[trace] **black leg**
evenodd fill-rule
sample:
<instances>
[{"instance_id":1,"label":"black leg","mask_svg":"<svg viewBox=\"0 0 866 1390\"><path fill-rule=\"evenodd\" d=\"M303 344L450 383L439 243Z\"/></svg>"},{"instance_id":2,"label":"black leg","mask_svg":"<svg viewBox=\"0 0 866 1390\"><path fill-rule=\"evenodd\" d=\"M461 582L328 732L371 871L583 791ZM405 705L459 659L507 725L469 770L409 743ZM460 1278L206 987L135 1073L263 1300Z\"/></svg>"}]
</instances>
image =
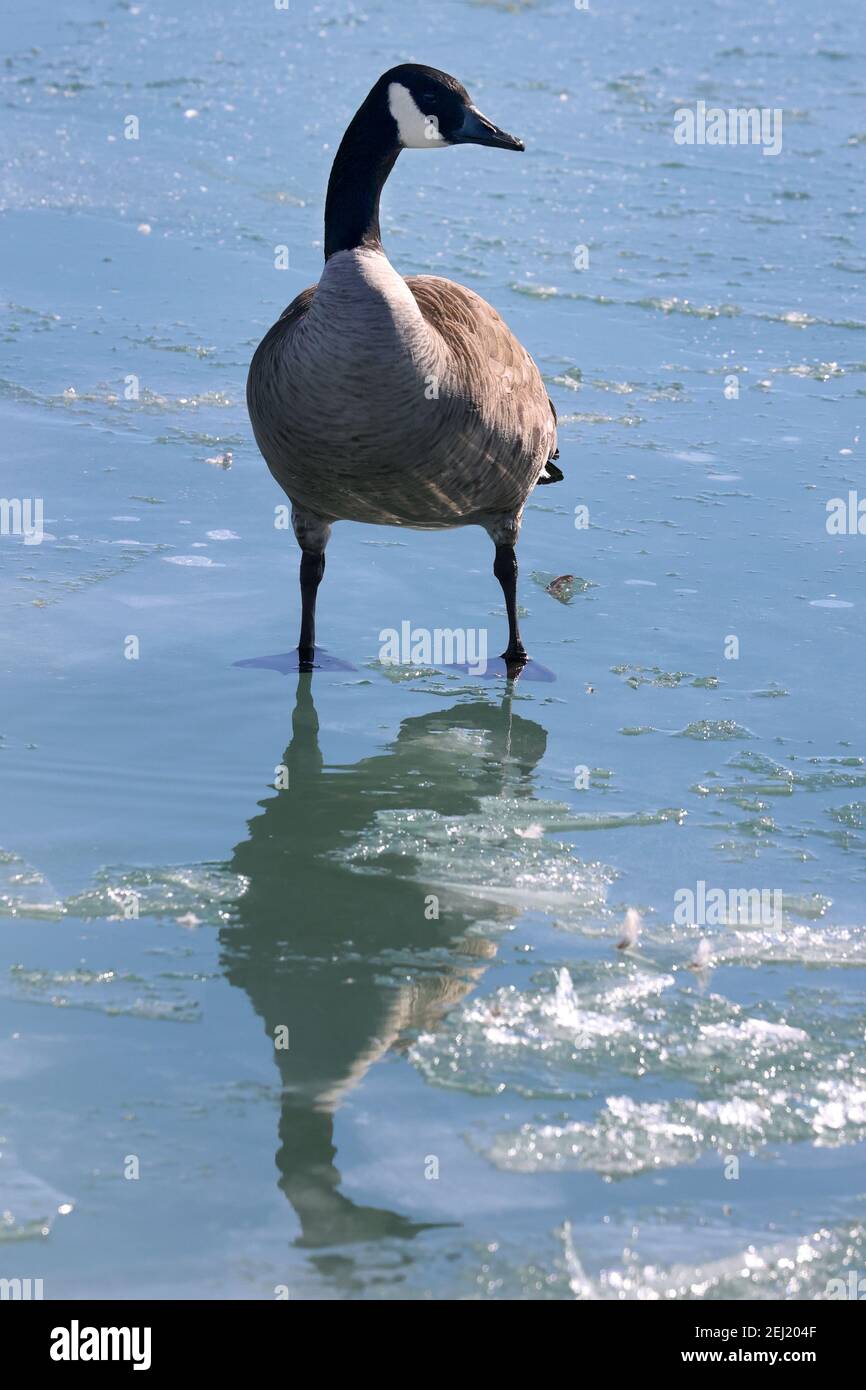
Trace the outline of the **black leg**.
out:
<instances>
[{"instance_id":1,"label":"black leg","mask_svg":"<svg viewBox=\"0 0 866 1390\"><path fill-rule=\"evenodd\" d=\"M502 655L508 666L518 668L523 666L528 658L520 636L517 617L517 580L518 566L514 545L500 544L496 546L494 565L494 574L502 588L506 606L509 632L508 647Z\"/></svg>"},{"instance_id":2,"label":"black leg","mask_svg":"<svg viewBox=\"0 0 866 1390\"><path fill-rule=\"evenodd\" d=\"M300 669L311 669L314 661L315 639L315 615L317 591L325 570L325 552L304 550L301 557L300 570L300 580L302 607L301 628L298 647Z\"/></svg>"}]
</instances>

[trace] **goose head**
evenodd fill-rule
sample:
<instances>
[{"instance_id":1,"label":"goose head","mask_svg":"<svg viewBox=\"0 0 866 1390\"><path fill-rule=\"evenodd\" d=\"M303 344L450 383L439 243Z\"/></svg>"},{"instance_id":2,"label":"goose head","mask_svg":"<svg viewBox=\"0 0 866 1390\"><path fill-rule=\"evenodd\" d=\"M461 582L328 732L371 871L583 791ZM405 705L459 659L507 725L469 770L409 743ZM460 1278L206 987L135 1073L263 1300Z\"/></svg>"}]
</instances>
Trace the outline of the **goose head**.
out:
<instances>
[{"instance_id":1,"label":"goose head","mask_svg":"<svg viewBox=\"0 0 866 1390\"><path fill-rule=\"evenodd\" d=\"M519 151L525 149L522 141L498 127L480 112L461 83L444 71L418 64L402 64L391 69L380 78L370 95L374 103L384 105L393 124L398 149L433 149L462 144L472 144Z\"/></svg>"},{"instance_id":2,"label":"goose head","mask_svg":"<svg viewBox=\"0 0 866 1390\"><path fill-rule=\"evenodd\" d=\"M325 211L325 260L340 251L364 247L381 250L379 223L379 197L384 184L402 149L432 149L469 144L523 151L523 142L494 125L473 104L465 88L449 74L427 66L406 63L390 69L378 79L349 124L338 149L330 175Z\"/></svg>"}]
</instances>

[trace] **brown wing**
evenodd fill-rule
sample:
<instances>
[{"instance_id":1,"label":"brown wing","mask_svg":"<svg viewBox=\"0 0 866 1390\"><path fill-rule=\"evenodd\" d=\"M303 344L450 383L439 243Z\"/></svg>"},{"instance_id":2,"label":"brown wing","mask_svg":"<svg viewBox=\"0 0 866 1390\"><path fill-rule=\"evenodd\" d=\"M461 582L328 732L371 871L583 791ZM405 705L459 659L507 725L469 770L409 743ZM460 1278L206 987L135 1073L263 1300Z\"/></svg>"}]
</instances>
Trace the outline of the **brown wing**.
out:
<instances>
[{"instance_id":1,"label":"brown wing","mask_svg":"<svg viewBox=\"0 0 866 1390\"><path fill-rule=\"evenodd\" d=\"M314 297L317 286L313 285L302 290L283 312L280 316L278 323L283 323L285 328L293 325L306 314ZM288 325L284 322L288 320Z\"/></svg>"},{"instance_id":2,"label":"brown wing","mask_svg":"<svg viewBox=\"0 0 866 1390\"><path fill-rule=\"evenodd\" d=\"M267 441L257 428L258 422L279 418L279 376L273 369L273 349L289 333L308 311L316 290L315 284L301 291L267 332L254 353L248 373L246 390L248 410L256 438L264 457L268 458Z\"/></svg>"},{"instance_id":3,"label":"brown wing","mask_svg":"<svg viewBox=\"0 0 866 1390\"><path fill-rule=\"evenodd\" d=\"M470 289L443 278L430 276L409 276L406 281L425 319L446 341L469 391L476 390L478 381L490 380L489 390L515 410L522 430L529 432L538 429L550 434L550 458L558 456L556 440L556 412L548 397L537 365L492 306ZM554 481L543 475L541 481Z\"/></svg>"}]
</instances>

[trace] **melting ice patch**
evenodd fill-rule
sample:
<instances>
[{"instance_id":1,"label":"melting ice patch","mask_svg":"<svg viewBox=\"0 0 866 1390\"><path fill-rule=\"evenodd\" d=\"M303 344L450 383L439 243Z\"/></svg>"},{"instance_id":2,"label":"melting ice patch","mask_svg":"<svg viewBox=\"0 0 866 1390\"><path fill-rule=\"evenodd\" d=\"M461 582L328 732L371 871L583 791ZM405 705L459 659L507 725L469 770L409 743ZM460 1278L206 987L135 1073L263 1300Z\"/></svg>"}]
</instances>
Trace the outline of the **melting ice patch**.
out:
<instances>
[{"instance_id":1,"label":"melting ice patch","mask_svg":"<svg viewBox=\"0 0 866 1390\"><path fill-rule=\"evenodd\" d=\"M789 796L798 791L817 792L835 788L866 788L866 758L859 756L818 756L800 757L792 754L786 764L764 754L744 749L726 764L740 774L726 779L711 774L692 790L705 795L713 795L742 804L738 799L747 796Z\"/></svg>"},{"instance_id":2,"label":"melting ice patch","mask_svg":"<svg viewBox=\"0 0 866 1390\"><path fill-rule=\"evenodd\" d=\"M651 1053L659 1051L651 1021L660 1016L659 997L675 985L673 974L638 971L625 961L581 966L577 986L566 968L526 992L507 985L488 995L475 995L453 1010L436 1033L422 1033L410 1049L410 1059L433 1083L480 1093L498 1093L509 1089L528 1097L592 1095L600 1077L624 1070L639 1075Z\"/></svg>"},{"instance_id":3,"label":"melting ice patch","mask_svg":"<svg viewBox=\"0 0 866 1390\"><path fill-rule=\"evenodd\" d=\"M712 953L715 964L732 963L753 967L773 963L830 967L866 965L866 929L860 926L817 926L785 922L779 929L729 929L723 935L712 937Z\"/></svg>"},{"instance_id":4,"label":"melting ice patch","mask_svg":"<svg viewBox=\"0 0 866 1390\"><path fill-rule=\"evenodd\" d=\"M207 557L187 555L177 555L173 556L163 557L164 562L174 564L180 566L205 568L204 567L216 568L223 566Z\"/></svg>"},{"instance_id":5,"label":"melting ice patch","mask_svg":"<svg viewBox=\"0 0 866 1390\"><path fill-rule=\"evenodd\" d=\"M804 1030L756 1018L750 1018L741 1022L706 1025L700 1029L701 1038L707 1049L727 1051L744 1045L759 1047L767 1045L773 1047L804 1042L808 1042L808 1035Z\"/></svg>"},{"instance_id":6,"label":"melting ice patch","mask_svg":"<svg viewBox=\"0 0 866 1390\"><path fill-rule=\"evenodd\" d=\"M130 971L107 968L101 970L82 968L60 970L27 967L17 963L9 969L9 981L15 997L57 1008L88 1009L111 1016L125 1016L158 1021L197 1022L200 1016L200 1005L183 990L183 977L177 972L161 972L149 979ZM203 977L198 970L187 978L199 982Z\"/></svg>"},{"instance_id":7,"label":"melting ice patch","mask_svg":"<svg viewBox=\"0 0 866 1390\"><path fill-rule=\"evenodd\" d=\"M575 816L563 805L524 798L495 796L480 798L478 812L447 817L431 810L379 810L372 825L351 845L333 856L359 873L385 867L427 883L455 899L468 898L500 907L505 916L531 910L556 913L570 919L602 911L614 873L607 865L579 860L568 845L546 837L547 832L586 828L585 817Z\"/></svg>"},{"instance_id":8,"label":"melting ice patch","mask_svg":"<svg viewBox=\"0 0 866 1390\"><path fill-rule=\"evenodd\" d=\"M578 1238L567 1221L558 1233L562 1242L562 1258L571 1296L577 1300L654 1301L690 1300L818 1300L831 1297L832 1282L849 1268L861 1266L866 1250L866 1229L860 1224L820 1230L762 1247L751 1244L726 1257L695 1264L675 1264L668 1267L641 1262L633 1252L624 1251L622 1264L601 1269L595 1278L588 1277L577 1253Z\"/></svg>"},{"instance_id":9,"label":"melting ice patch","mask_svg":"<svg viewBox=\"0 0 866 1390\"><path fill-rule=\"evenodd\" d=\"M232 919L234 904L248 888L248 880L217 863L165 868L107 868L96 873L92 887L65 900L63 907L65 911L85 920L98 919L124 919L132 902L136 905L138 917L176 917L191 914L201 922L216 926Z\"/></svg>"},{"instance_id":10,"label":"melting ice patch","mask_svg":"<svg viewBox=\"0 0 866 1390\"><path fill-rule=\"evenodd\" d=\"M0 849L0 917L26 916L41 919L57 919L63 916L65 909L62 901L49 884L42 873L13 852Z\"/></svg>"},{"instance_id":11,"label":"melting ice patch","mask_svg":"<svg viewBox=\"0 0 866 1390\"><path fill-rule=\"evenodd\" d=\"M64 898L57 895L40 872L13 853L0 850L0 916L58 920L69 915L85 920L129 920L132 905L137 917L195 917L197 924L219 925L233 918L233 904L247 891L248 880L217 863L163 868L135 868L113 867L98 871L90 888Z\"/></svg>"},{"instance_id":12,"label":"melting ice patch","mask_svg":"<svg viewBox=\"0 0 866 1390\"><path fill-rule=\"evenodd\" d=\"M219 925L233 919L235 902L246 891L247 881L218 864L156 869L105 869L96 874L93 886L63 900L52 893L41 876L13 854L3 854L0 864L0 914L27 920L76 918L80 921L128 922L137 919L167 919L183 926ZM57 1008L91 1009L105 1014L187 1023L200 1019L200 1004L191 992L204 978L200 969L188 971L161 971L146 976L105 963L99 967L42 968L18 961L5 973L0 990L20 999Z\"/></svg>"},{"instance_id":13,"label":"melting ice patch","mask_svg":"<svg viewBox=\"0 0 866 1390\"><path fill-rule=\"evenodd\" d=\"M576 1094L579 1068L593 1068L619 1054L631 1026L624 1012L603 1012L605 1001L601 997L593 1010L582 1006L567 970L560 971L555 991L522 993L509 986L491 996L475 998L452 1020L455 1032L421 1035L409 1054L429 1080L479 1092L499 1092L507 1088L528 1096ZM652 983L653 996L673 982L673 977L661 977Z\"/></svg>"},{"instance_id":14,"label":"melting ice patch","mask_svg":"<svg viewBox=\"0 0 866 1390\"><path fill-rule=\"evenodd\" d=\"M626 1095L608 1096L601 1112L591 1121L523 1125L516 1131L498 1135L481 1149L498 1168L518 1172L589 1170L615 1179L694 1162L707 1153L750 1155L768 1143L810 1141L822 1147L866 1138L866 1077L858 1083L824 1079L813 1090L755 1086L719 1099L640 1102Z\"/></svg>"},{"instance_id":15,"label":"melting ice patch","mask_svg":"<svg viewBox=\"0 0 866 1390\"><path fill-rule=\"evenodd\" d=\"M47 1236L57 1216L69 1214L74 1206L70 1199L22 1167L6 1141L0 1135L0 1243Z\"/></svg>"},{"instance_id":16,"label":"melting ice patch","mask_svg":"<svg viewBox=\"0 0 866 1390\"><path fill-rule=\"evenodd\" d=\"M510 1091L534 1099L566 1098L590 1107L589 1113L535 1118L510 1131L471 1140L497 1167L520 1172L588 1170L616 1178L697 1161L704 1153L748 1153L772 1143L809 1142L822 1147L866 1138L866 1060L857 1013L835 1014L833 1027L828 1029L824 1004L806 989L755 1012L670 973L646 969L643 963L618 960L614 962L584 962L523 992L512 986L462 1002L435 1033L422 1033L409 1051L411 1060L432 1083L490 1095ZM630 1081L641 1085L639 1095L624 1091Z\"/></svg>"},{"instance_id":17,"label":"melting ice patch","mask_svg":"<svg viewBox=\"0 0 866 1390\"><path fill-rule=\"evenodd\" d=\"M693 1259L652 1261L634 1248L634 1228L622 1250L592 1257L586 1252L597 1248L597 1227L567 1220L553 1234L554 1248L530 1254L505 1238L480 1250L471 1296L494 1300L660 1301L769 1300L820 1300L840 1296L835 1291L851 1270L863 1270L866 1253L866 1226L858 1221L806 1228L760 1244L735 1231L706 1232L701 1245L710 1242L713 1253L697 1261ZM662 1212L664 1247L693 1247L698 1214L687 1208L672 1225ZM639 1238L641 1245L658 1225L643 1223Z\"/></svg>"}]
</instances>

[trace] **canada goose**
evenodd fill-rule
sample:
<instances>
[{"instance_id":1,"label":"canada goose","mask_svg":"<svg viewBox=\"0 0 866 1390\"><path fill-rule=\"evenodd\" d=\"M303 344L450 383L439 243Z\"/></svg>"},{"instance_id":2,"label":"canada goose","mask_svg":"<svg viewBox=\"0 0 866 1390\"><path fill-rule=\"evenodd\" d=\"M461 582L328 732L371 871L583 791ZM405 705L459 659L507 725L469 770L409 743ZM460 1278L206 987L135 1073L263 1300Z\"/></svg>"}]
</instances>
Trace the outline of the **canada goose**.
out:
<instances>
[{"instance_id":1,"label":"canada goose","mask_svg":"<svg viewBox=\"0 0 866 1390\"><path fill-rule=\"evenodd\" d=\"M495 126L475 108L462 84L441 70L405 63L380 76L349 124L333 162L325 206L325 266L318 285L303 289L265 336L253 356L247 384L248 409L257 443L272 473L292 503L292 525L301 550L302 619L298 650L300 670L314 666L316 594L325 569L325 550L333 522L341 519L422 529L440 529L473 524L484 526L495 545L494 571L505 597L510 640L503 656L510 674L527 662L517 623L515 546L527 497L535 483L558 481L555 413L535 364L492 307L471 290L439 276L400 276L386 257L379 235L380 192L402 148L431 149L468 143L521 151L523 142Z\"/></svg>"}]
</instances>

